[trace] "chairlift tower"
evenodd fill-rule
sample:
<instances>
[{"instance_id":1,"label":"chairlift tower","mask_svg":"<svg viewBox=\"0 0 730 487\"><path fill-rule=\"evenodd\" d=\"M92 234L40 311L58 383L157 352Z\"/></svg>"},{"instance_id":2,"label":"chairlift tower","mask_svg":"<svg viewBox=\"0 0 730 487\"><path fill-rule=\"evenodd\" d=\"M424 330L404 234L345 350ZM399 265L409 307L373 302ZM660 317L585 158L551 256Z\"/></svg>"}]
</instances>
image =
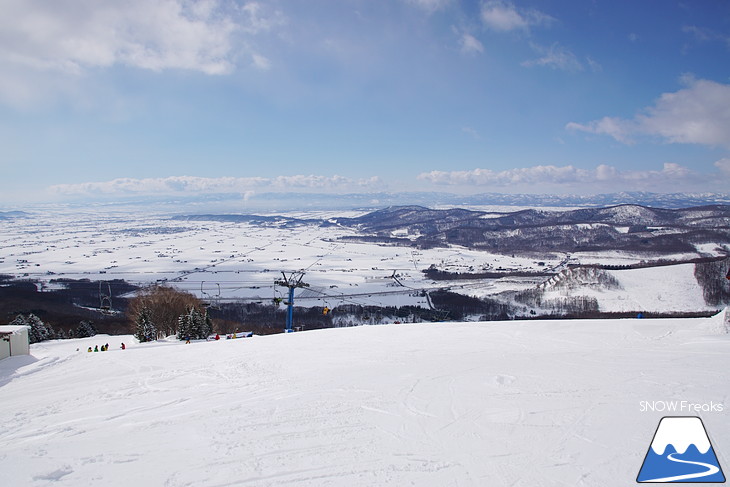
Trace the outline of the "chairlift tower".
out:
<instances>
[{"instance_id":1,"label":"chairlift tower","mask_svg":"<svg viewBox=\"0 0 730 487\"><path fill-rule=\"evenodd\" d=\"M282 271L283 280L275 280L275 285L287 287L289 291L287 304L287 315L285 332L289 333L293 331L293 315L294 293L295 289L309 287L309 284L302 282L304 271L292 272L288 275Z\"/></svg>"},{"instance_id":2,"label":"chairlift tower","mask_svg":"<svg viewBox=\"0 0 730 487\"><path fill-rule=\"evenodd\" d=\"M99 308L102 314L113 314L112 307L112 294L109 282L107 281L99 281L99 290L100 306ZM104 290L104 284L106 284L106 293Z\"/></svg>"}]
</instances>

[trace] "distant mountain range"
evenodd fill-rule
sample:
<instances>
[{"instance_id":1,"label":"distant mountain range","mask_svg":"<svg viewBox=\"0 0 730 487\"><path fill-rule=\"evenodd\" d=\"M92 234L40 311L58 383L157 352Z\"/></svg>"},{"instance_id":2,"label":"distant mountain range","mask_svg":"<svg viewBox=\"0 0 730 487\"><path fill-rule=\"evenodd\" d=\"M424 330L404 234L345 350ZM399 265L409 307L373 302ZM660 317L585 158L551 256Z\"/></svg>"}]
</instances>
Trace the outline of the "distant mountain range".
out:
<instances>
[{"instance_id":1,"label":"distant mountain range","mask_svg":"<svg viewBox=\"0 0 730 487\"><path fill-rule=\"evenodd\" d=\"M253 207L271 207L277 209L292 208L291 203L298 203L293 208L324 208L328 209L349 208L380 208L388 206L418 205L430 207L449 206L507 206L530 207L601 207L625 204L632 204L662 208L683 208L708 205L730 204L730 195L715 193L676 193L668 194L644 192L627 192L591 195L514 194L494 193L486 193L467 195L433 192L383 192L377 193L331 194L293 193L266 193L252 196L246 204Z\"/></svg>"},{"instance_id":2,"label":"distant mountain range","mask_svg":"<svg viewBox=\"0 0 730 487\"><path fill-rule=\"evenodd\" d=\"M284 216L224 215L196 215L176 217L185 220L237 221L263 225L290 226L318 224L324 227L334 225L358 229L358 235L347 238L424 248L451 245L501 252L529 251L554 252L625 250L665 254L697 251L698 244L711 244L721 249L730 247L730 205L711 205L680 209L656 208L632 204L561 211L532 209L509 212L492 212L463 209L432 209L421 206L395 206L377 210L355 218L332 218L321 220L292 218Z\"/></svg>"},{"instance_id":3,"label":"distant mountain range","mask_svg":"<svg viewBox=\"0 0 730 487\"><path fill-rule=\"evenodd\" d=\"M302 210L344 210L348 209L371 210L392 206L416 205L434 208L441 207L509 206L538 208L555 207L569 208L602 207L626 204L663 208L684 208L708 205L730 204L730 194L710 193L675 193L669 194L645 192L626 192L591 195L518 194L486 193L463 195L439 192L380 192L340 194L320 193L271 192L250 194L232 193L200 194L187 195L131 196L127 198L95 196L92 207L98 210L146 207L158 213L209 212L264 212ZM90 202L86 200L65 203L70 208L78 207L88 211Z\"/></svg>"},{"instance_id":4,"label":"distant mountain range","mask_svg":"<svg viewBox=\"0 0 730 487\"><path fill-rule=\"evenodd\" d=\"M0 211L0 220L5 219L10 219L20 217L28 216L28 214L22 211Z\"/></svg>"}]
</instances>

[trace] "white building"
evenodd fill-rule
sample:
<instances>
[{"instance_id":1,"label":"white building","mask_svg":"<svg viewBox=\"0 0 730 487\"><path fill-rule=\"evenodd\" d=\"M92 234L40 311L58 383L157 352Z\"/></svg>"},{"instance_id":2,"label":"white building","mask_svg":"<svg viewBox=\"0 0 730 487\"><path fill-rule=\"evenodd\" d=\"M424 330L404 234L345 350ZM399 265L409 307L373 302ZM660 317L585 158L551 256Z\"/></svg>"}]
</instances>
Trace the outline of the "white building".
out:
<instances>
[{"instance_id":1,"label":"white building","mask_svg":"<svg viewBox=\"0 0 730 487\"><path fill-rule=\"evenodd\" d=\"M0 360L4 359L11 356L24 355L29 355L29 327L25 326L20 326L2 325L0 328Z\"/></svg>"}]
</instances>

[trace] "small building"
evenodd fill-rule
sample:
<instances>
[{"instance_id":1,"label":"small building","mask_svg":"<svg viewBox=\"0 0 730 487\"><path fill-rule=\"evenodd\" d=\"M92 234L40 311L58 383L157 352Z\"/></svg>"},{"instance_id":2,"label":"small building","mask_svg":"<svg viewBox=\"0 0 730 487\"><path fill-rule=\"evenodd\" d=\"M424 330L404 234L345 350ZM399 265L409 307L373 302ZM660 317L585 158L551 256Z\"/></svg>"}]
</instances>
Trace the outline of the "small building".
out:
<instances>
[{"instance_id":1,"label":"small building","mask_svg":"<svg viewBox=\"0 0 730 487\"><path fill-rule=\"evenodd\" d=\"M0 328L0 360L13 356L30 354L29 341L29 327L25 326L3 325Z\"/></svg>"}]
</instances>

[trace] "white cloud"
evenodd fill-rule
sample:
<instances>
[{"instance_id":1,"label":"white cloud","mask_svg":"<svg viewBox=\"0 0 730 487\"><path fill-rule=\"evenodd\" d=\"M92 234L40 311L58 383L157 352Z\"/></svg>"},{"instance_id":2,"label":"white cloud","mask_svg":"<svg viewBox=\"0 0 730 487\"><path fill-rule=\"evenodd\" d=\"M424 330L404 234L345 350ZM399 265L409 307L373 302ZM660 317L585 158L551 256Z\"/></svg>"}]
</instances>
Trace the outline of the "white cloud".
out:
<instances>
[{"instance_id":1,"label":"white cloud","mask_svg":"<svg viewBox=\"0 0 730 487\"><path fill-rule=\"evenodd\" d=\"M648 108L646 115L639 115L637 119L644 132L664 137L671 142L730 146L730 86L706 80L690 80L690 87L674 93L664 93L653 107Z\"/></svg>"},{"instance_id":2,"label":"white cloud","mask_svg":"<svg viewBox=\"0 0 730 487\"><path fill-rule=\"evenodd\" d=\"M711 29L700 27L693 25L686 25L682 27L682 31L693 36L696 41L703 42L721 42L730 50L730 36L723 33L720 33Z\"/></svg>"},{"instance_id":3,"label":"white cloud","mask_svg":"<svg viewBox=\"0 0 730 487\"><path fill-rule=\"evenodd\" d=\"M718 168L723 175L726 176L730 177L730 158L724 158L719 160L714 163L714 166Z\"/></svg>"},{"instance_id":4,"label":"white cloud","mask_svg":"<svg viewBox=\"0 0 730 487\"><path fill-rule=\"evenodd\" d=\"M269 70L271 67L271 63L269 59L259 54L255 53L252 56L252 65L256 68L263 71Z\"/></svg>"},{"instance_id":5,"label":"white cloud","mask_svg":"<svg viewBox=\"0 0 730 487\"><path fill-rule=\"evenodd\" d=\"M498 31L505 32L517 30L527 30L532 26L547 25L553 22L554 18L535 9L518 9L513 3L506 1L492 0L484 3L481 9L481 19L485 26L493 30Z\"/></svg>"},{"instance_id":6,"label":"white cloud","mask_svg":"<svg viewBox=\"0 0 730 487\"><path fill-rule=\"evenodd\" d=\"M461 38L461 49L463 53L483 53L484 49L483 44L477 39L473 36L467 33L464 33Z\"/></svg>"},{"instance_id":7,"label":"white cloud","mask_svg":"<svg viewBox=\"0 0 730 487\"><path fill-rule=\"evenodd\" d=\"M1 0L3 14L0 21L0 60L36 69L78 74L89 68L106 67L118 64L157 71L170 68L200 71L207 74L223 74L231 71L232 36L237 27L236 19L226 11L225 4L218 0L193 1L181 0L130 0L108 1L82 0L58 0L51 2L39 0Z\"/></svg>"},{"instance_id":8,"label":"white cloud","mask_svg":"<svg viewBox=\"0 0 730 487\"><path fill-rule=\"evenodd\" d=\"M591 71L596 73L604 71L602 65L593 59L589 56L585 59Z\"/></svg>"},{"instance_id":9,"label":"white cloud","mask_svg":"<svg viewBox=\"0 0 730 487\"><path fill-rule=\"evenodd\" d=\"M582 124L571 122L566 125L567 129L573 131L580 131L597 134L608 135L620 142L627 144L632 144L631 134L637 131L633 122L627 121L619 118L611 117L604 117L601 119Z\"/></svg>"},{"instance_id":10,"label":"white cloud","mask_svg":"<svg viewBox=\"0 0 730 487\"><path fill-rule=\"evenodd\" d=\"M440 10L446 7L453 0L406 0L407 2L420 8L430 13Z\"/></svg>"},{"instance_id":11,"label":"white cloud","mask_svg":"<svg viewBox=\"0 0 730 487\"><path fill-rule=\"evenodd\" d=\"M251 1L241 6L240 10L243 14L238 23L238 28L248 34L254 35L270 31L286 24L286 20L280 11L270 11L263 6L259 2Z\"/></svg>"},{"instance_id":12,"label":"white cloud","mask_svg":"<svg viewBox=\"0 0 730 487\"><path fill-rule=\"evenodd\" d=\"M581 169L571 165L563 166L545 165L496 171L488 169L476 169L465 171L433 171L420 174L417 179L438 185L457 186L473 186L501 188L519 186L547 187L559 186L574 187L578 185L589 187L601 187L612 186L616 188L644 189L649 181L656 187L667 185L685 184L689 181L711 180L714 176L703 176L687 168L675 163L665 163L661 170L633 171L622 171L610 165L600 165L593 169ZM730 160L721 160L715 165L730 175Z\"/></svg>"},{"instance_id":13,"label":"white cloud","mask_svg":"<svg viewBox=\"0 0 730 487\"><path fill-rule=\"evenodd\" d=\"M558 43L554 43L548 47L541 46L536 44L532 44L532 48L537 52L540 57L536 59L525 61L521 64L526 67L539 66L573 72L583 70L583 66L578 60L576 56L568 49Z\"/></svg>"},{"instance_id":14,"label":"white cloud","mask_svg":"<svg viewBox=\"0 0 730 487\"><path fill-rule=\"evenodd\" d=\"M433 171L419 175L418 179L425 180L438 185L505 186L515 184L528 184L548 181L553 182L569 183L588 179L588 171L569 166L558 167L549 165L550 166L537 166L526 168L517 168L501 171L495 171L488 169L477 169L466 171Z\"/></svg>"},{"instance_id":15,"label":"white cloud","mask_svg":"<svg viewBox=\"0 0 730 487\"><path fill-rule=\"evenodd\" d=\"M632 142L632 136L643 135L657 136L670 143L683 143L730 147L730 85L718 83L713 81L685 78L686 88L675 92L662 94L653 106L647 108L630 120L608 117L582 124L573 122L567 123L566 128L591 133L608 135L623 143Z\"/></svg>"},{"instance_id":16,"label":"white cloud","mask_svg":"<svg viewBox=\"0 0 730 487\"><path fill-rule=\"evenodd\" d=\"M264 4L247 2L240 5L234 0L0 0L0 63L3 67L3 74L0 78L0 99L14 105L22 106L43 100L44 96L57 93L72 94L74 90L83 91L79 84L97 70L120 66L159 72L172 69L194 71L210 75L225 75L234 71L238 60L252 58L249 42L253 36L265 33L285 23L283 17ZM259 69L266 69L271 62L260 53L256 53L252 64Z\"/></svg>"},{"instance_id":17,"label":"white cloud","mask_svg":"<svg viewBox=\"0 0 730 487\"><path fill-rule=\"evenodd\" d=\"M53 193L60 196L105 196L187 194L241 193L250 195L255 189L264 189L273 191L291 189L313 189L323 192L346 190L355 186L365 188L376 187L383 182L376 177L355 180L344 176L293 175L270 178L258 177L224 177L214 178L182 176L159 178L120 178L109 181L54 185L49 189Z\"/></svg>"},{"instance_id":18,"label":"white cloud","mask_svg":"<svg viewBox=\"0 0 730 487\"><path fill-rule=\"evenodd\" d=\"M463 133L467 134L476 140L480 140L482 138L481 137L478 131L472 127L467 126L463 126L461 130Z\"/></svg>"}]
</instances>

